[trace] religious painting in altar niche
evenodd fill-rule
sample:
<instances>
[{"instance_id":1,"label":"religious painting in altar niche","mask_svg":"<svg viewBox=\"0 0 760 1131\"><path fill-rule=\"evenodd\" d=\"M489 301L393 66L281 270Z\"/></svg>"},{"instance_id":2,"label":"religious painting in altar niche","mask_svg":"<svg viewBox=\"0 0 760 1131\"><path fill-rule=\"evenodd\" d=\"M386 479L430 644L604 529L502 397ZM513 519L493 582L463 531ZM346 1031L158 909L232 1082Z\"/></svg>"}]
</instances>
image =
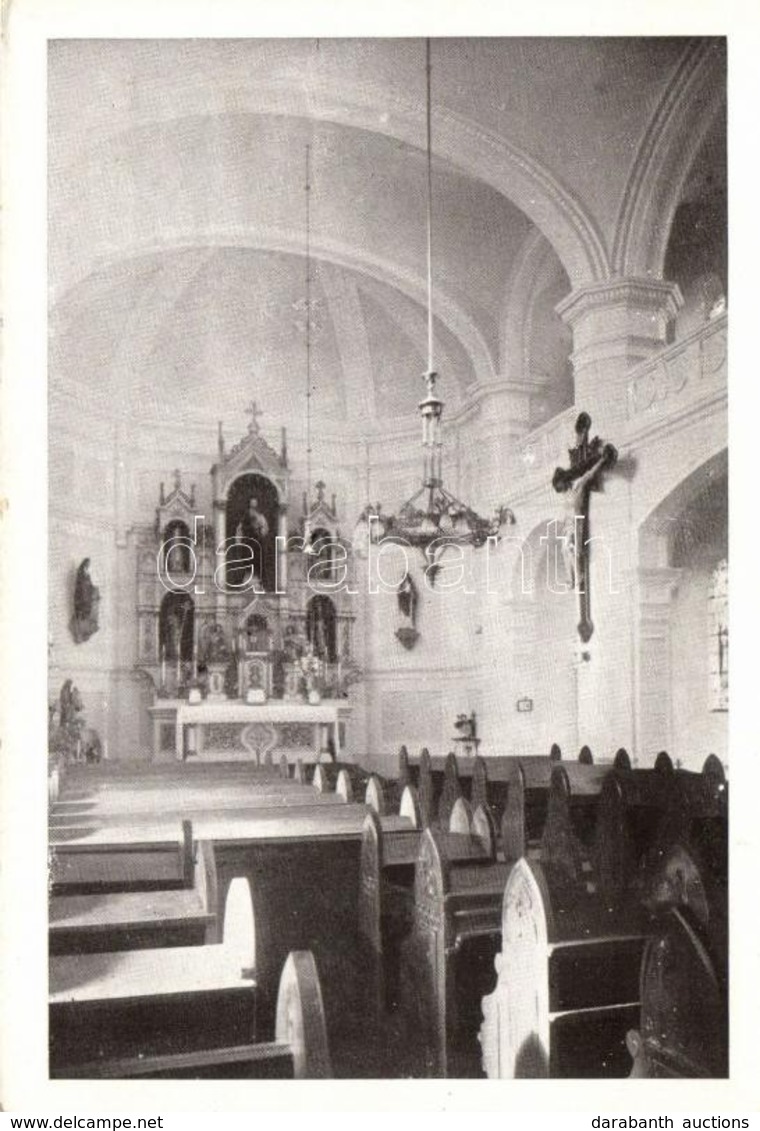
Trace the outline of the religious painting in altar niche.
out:
<instances>
[{"instance_id":1,"label":"religious painting in altar niche","mask_svg":"<svg viewBox=\"0 0 760 1131\"><path fill-rule=\"evenodd\" d=\"M242 651L249 653L267 653L272 650L273 642L273 636L267 618L260 614L252 614L247 618L242 643Z\"/></svg>"},{"instance_id":2,"label":"religious painting in altar niche","mask_svg":"<svg viewBox=\"0 0 760 1131\"><path fill-rule=\"evenodd\" d=\"M263 701L269 696L271 684L270 675L270 666L269 661L261 657L253 657L247 656L240 664L240 682L239 693L241 698L246 698L252 695L256 697L257 701Z\"/></svg>"},{"instance_id":3,"label":"religious painting in altar niche","mask_svg":"<svg viewBox=\"0 0 760 1131\"><path fill-rule=\"evenodd\" d=\"M330 663L337 662L337 640L335 607L331 599L324 595L317 595L308 602L307 609L307 636L313 652L321 659Z\"/></svg>"},{"instance_id":4,"label":"religious painting in altar niche","mask_svg":"<svg viewBox=\"0 0 760 1131\"><path fill-rule=\"evenodd\" d=\"M168 592L162 600L159 616L159 641L161 658L168 661L191 661L193 656L194 626L195 613L193 601L189 594L182 592Z\"/></svg>"},{"instance_id":5,"label":"religious painting in altar niche","mask_svg":"<svg viewBox=\"0 0 760 1131\"><path fill-rule=\"evenodd\" d=\"M168 523L164 529L161 539L161 545L163 552L163 569L169 577L191 572L191 554L192 544L189 527L183 520L175 519Z\"/></svg>"},{"instance_id":6,"label":"religious painting in altar niche","mask_svg":"<svg viewBox=\"0 0 760 1131\"><path fill-rule=\"evenodd\" d=\"M231 486L226 503L226 581L228 590L270 592L276 589L276 541L279 507L277 490L273 483L263 475L248 472L236 479Z\"/></svg>"},{"instance_id":7,"label":"religious painting in altar niche","mask_svg":"<svg viewBox=\"0 0 760 1131\"><path fill-rule=\"evenodd\" d=\"M309 581L317 584L322 583L328 584L334 582L336 578L335 547L335 539L326 529L319 527L312 532L311 543L314 556L312 563L309 568Z\"/></svg>"}]
</instances>

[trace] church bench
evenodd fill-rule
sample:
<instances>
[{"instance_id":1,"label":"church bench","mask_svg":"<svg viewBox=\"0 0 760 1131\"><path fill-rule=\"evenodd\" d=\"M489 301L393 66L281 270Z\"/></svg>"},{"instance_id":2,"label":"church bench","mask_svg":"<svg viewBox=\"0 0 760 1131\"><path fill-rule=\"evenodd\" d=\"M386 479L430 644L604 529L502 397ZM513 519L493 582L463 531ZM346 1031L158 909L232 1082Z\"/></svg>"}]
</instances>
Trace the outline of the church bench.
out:
<instances>
[{"instance_id":1,"label":"church bench","mask_svg":"<svg viewBox=\"0 0 760 1131\"><path fill-rule=\"evenodd\" d=\"M514 781L517 765L527 763L526 771L529 788L539 788L542 781L547 788L553 765L562 759L561 748L554 742L548 755L518 756L496 756L485 758L478 754L462 768L471 776L470 799L474 809L480 806L487 806L490 810L495 823L499 827L507 801L510 785Z\"/></svg>"},{"instance_id":2,"label":"church bench","mask_svg":"<svg viewBox=\"0 0 760 1131\"><path fill-rule=\"evenodd\" d=\"M644 859L644 902L649 909L660 914L673 907L685 911L698 931L722 986L727 986L728 978L728 786L722 764L712 754L705 763L702 772L675 770L666 805L652 845Z\"/></svg>"},{"instance_id":3,"label":"church bench","mask_svg":"<svg viewBox=\"0 0 760 1131\"><path fill-rule=\"evenodd\" d=\"M255 1034L255 970L257 946L249 881L236 876L225 894L222 941L213 945L58 956L49 959L50 1075L66 1077L68 1068L105 1058L174 1054L208 1047L210 1035L217 1046L233 1046L249 1043Z\"/></svg>"},{"instance_id":4,"label":"church bench","mask_svg":"<svg viewBox=\"0 0 760 1131\"><path fill-rule=\"evenodd\" d=\"M395 813L409 812L419 809L419 797L416 788L409 783L402 787L400 781L386 779L377 774L372 773L367 781L364 796L364 804L382 817Z\"/></svg>"},{"instance_id":5,"label":"church bench","mask_svg":"<svg viewBox=\"0 0 760 1131\"><path fill-rule=\"evenodd\" d=\"M215 941L217 929L217 905L216 874L212 845L202 842L195 846L194 863L194 881L192 887L141 891L101 891L96 894L71 894L52 896L49 906L49 952L55 955L154 948L161 946L186 946Z\"/></svg>"},{"instance_id":6,"label":"church bench","mask_svg":"<svg viewBox=\"0 0 760 1131\"><path fill-rule=\"evenodd\" d=\"M613 771L613 766L579 762L558 764L552 770L548 794L546 819L541 839L534 855L553 868L561 868L572 883L589 891L598 890L597 848L599 840L597 826L600 799L605 781Z\"/></svg>"},{"instance_id":7,"label":"church bench","mask_svg":"<svg viewBox=\"0 0 760 1131\"><path fill-rule=\"evenodd\" d=\"M410 929L415 866L422 832L418 809L409 811L407 827L394 827L372 809L365 818L360 859L359 933L368 961L367 977L369 1005L375 1017L398 1004L398 966L401 942ZM450 851L456 852L457 842L470 852L472 835L492 836L492 830L478 826L473 831L473 820L466 803L462 801L452 814L449 831L461 836L451 840ZM413 797L413 786L405 789L405 797ZM394 975L386 978L386 968L393 966Z\"/></svg>"},{"instance_id":8,"label":"church bench","mask_svg":"<svg viewBox=\"0 0 760 1131\"><path fill-rule=\"evenodd\" d=\"M728 1076L728 998L726 982L715 966L699 915L691 906L670 906L658 919L656 927L644 950L640 976L640 1014L626 1038L628 1051L633 1059L630 1076L642 1078L712 1078Z\"/></svg>"},{"instance_id":9,"label":"church bench","mask_svg":"<svg viewBox=\"0 0 760 1131\"><path fill-rule=\"evenodd\" d=\"M631 765L627 753L620 749L612 763L574 762L560 762L556 759L532 758L519 759L505 767L506 795L500 823L501 846L505 859L513 860L539 852L549 816L552 781L555 774L568 784L568 804L574 808L595 808L600 798L602 784L616 766L625 767Z\"/></svg>"},{"instance_id":10,"label":"church bench","mask_svg":"<svg viewBox=\"0 0 760 1131\"><path fill-rule=\"evenodd\" d=\"M126 842L112 844L102 840L98 844L54 842L54 833L51 837L49 880L53 894L64 892L84 895L111 892L164 890L191 887L194 879L193 836L191 821L183 821L180 840L149 838L143 842L133 834Z\"/></svg>"},{"instance_id":11,"label":"church bench","mask_svg":"<svg viewBox=\"0 0 760 1131\"><path fill-rule=\"evenodd\" d=\"M148 829L161 827L165 823L167 810L198 825L239 824L268 817L278 819L290 812L315 816L346 808L340 795L319 793L311 787L282 782L276 790L263 786L259 792L248 791L242 798L230 798L204 794L194 799L176 799L173 793L158 793L144 799L135 798L131 805L104 805L90 807L86 811L60 815L56 809L49 821L49 831L52 842L75 841L88 832L107 834L107 830L131 826L135 831L131 839L148 839Z\"/></svg>"},{"instance_id":12,"label":"church bench","mask_svg":"<svg viewBox=\"0 0 760 1131\"><path fill-rule=\"evenodd\" d=\"M632 898L641 899L641 881L647 860L655 849L673 784L675 770L668 755L661 751L652 767L644 768L616 765L603 783L597 811L596 850L597 875L601 893L610 904L618 906Z\"/></svg>"},{"instance_id":13,"label":"church bench","mask_svg":"<svg viewBox=\"0 0 760 1131\"><path fill-rule=\"evenodd\" d=\"M315 789L320 793L336 792L343 801L351 801L363 795L366 790L367 784L371 774L360 766L352 763L320 762L315 767L312 781ZM340 790L337 789L340 781Z\"/></svg>"},{"instance_id":14,"label":"church bench","mask_svg":"<svg viewBox=\"0 0 760 1131\"><path fill-rule=\"evenodd\" d=\"M539 862L523 858L512 866L503 895L500 953L496 957L497 987L482 1000L483 1023L480 1034L484 1069L489 1078L626 1076L630 1063L626 1047L626 1035L639 1012L639 971L647 930L646 918L635 904L625 911L608 908L598 894L589 892L582 883L574 884L551 860Z\"/></svg>"},{"instance_id":15,"label":"church bench","mask_svg":"<svg viewBox=\"0 0 760 1131\"><path fill-rule=\"evenodd\" d=\"M207 808L212 804L227 805L263 804L265 798L311 798L315 791L312 785L284 778L278 769L267 776L255 779L233 778L226 776L201 778L195 775L181 776L155 780L124 782L115 789L107 784L104 788L94 787L86 791L78 790L69 795L64 793L52 808L52 815L83 814L92 811L149 811L170 802L173 810L203 802Z\"/></svg>"},{"instance_id":16,"label":"church bench","mask_svg":"<svg viewBox=\"0 0 760 1131\"><path fill-rule=\"evenodd\" d=\"M445 833L434 826L423 831L415 864L411 929L401 951L401 979L404 1014L416 1037L408 1069L411 1075L454 1076L480 1075L477 1038L479 999L492 982L493 957L499 945L503 891L511 865L496 860L491 823L481 810L472 820L469 833ZM457 815L468 813L464 800L457 803Z\"/></svg>"},{"instance_id":17,"label":"church bench","mask_svg":"<svg viewBox=\"0 0 760 1131\"><path fill-rule=\"evenodd\" d=\"M310 951L296 951L289 954L282 971L278 991L274 1040L270 1042L253 1042L230 1046L196 1049L192 1051L124 1057L97 1061L67 1067L66 1078L95 1079L224 1079L286 1078L303 1079L330 1078L332 1073L320 984L315 961Z\"/></svg>"}]
</instances>

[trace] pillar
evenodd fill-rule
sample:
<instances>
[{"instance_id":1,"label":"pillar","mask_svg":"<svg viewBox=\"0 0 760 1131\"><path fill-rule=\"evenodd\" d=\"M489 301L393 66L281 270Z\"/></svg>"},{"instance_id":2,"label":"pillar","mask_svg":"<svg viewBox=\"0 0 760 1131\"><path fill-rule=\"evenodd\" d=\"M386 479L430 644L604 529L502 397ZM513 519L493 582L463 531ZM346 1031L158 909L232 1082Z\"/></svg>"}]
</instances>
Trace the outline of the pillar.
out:
<instances>
[{"instance_id":1,"label":"pillar","mask_svg":"<svg viewBox=\"0 0 760 1131\"><path fill-rule=\"evenodd\" d=\"M644 735L637 733L636 686L636 659L638 620L638 542L632 500L636 466L622 441L629 416L629 370L667 345L668 329L683 301L676 285L659 280L623 278L582 286L559 304L558 312L572 328L575 406L592 416L591 434L615 445L621 453L618 467L604 476L602 490L591 494L589 515L591 612L595 632L587 645L577 647L578 740L591 746L595 758L611 756L619 745L625 746L634 757L643 752ZM645 741L663 747L665 735L655 741L652 722ZM575 437L568 435L567 446L572 447Z\"/></svg>"}]
</instances>

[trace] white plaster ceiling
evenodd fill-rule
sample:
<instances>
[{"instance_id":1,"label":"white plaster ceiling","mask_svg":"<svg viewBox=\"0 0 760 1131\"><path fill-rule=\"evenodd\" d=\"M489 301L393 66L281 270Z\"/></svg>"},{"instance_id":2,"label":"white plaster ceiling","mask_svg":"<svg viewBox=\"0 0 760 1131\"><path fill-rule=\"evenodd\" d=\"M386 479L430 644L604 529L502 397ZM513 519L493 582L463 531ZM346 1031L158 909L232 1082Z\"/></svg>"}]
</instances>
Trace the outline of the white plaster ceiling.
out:
<instances>
[{"instance_id":1,"label":"white plaster ceiling","mask_svg":"<svg viewBox=\"0 0 760 1131\"><path fill-rule=\"evenodd\" d=\"M50 378L76 389L129 422L171 412L178 423L211 417L242 424L244 406L255 396L272 425L304 417L305 341L301 308L305 293L305 146L310 145L314 323L312 365L315 416L358 435L374 422L407 419L420 397L425 357L425 213L424 44L421 40L144 41L54 41L49 54L49 168L51 321ZM433 46L436 361L447 406L457 406L476 383L519 376L567 386L567 338L547 307L536 315L528 371L516 374L503 333L510 282L539 226L555 260L552 304L577 269L570 230L552 230L546 185L559 186L601 247L610 246L630 170L643 136L685 49L683 40L435 40Z\"/></svg>"}]
</instances>

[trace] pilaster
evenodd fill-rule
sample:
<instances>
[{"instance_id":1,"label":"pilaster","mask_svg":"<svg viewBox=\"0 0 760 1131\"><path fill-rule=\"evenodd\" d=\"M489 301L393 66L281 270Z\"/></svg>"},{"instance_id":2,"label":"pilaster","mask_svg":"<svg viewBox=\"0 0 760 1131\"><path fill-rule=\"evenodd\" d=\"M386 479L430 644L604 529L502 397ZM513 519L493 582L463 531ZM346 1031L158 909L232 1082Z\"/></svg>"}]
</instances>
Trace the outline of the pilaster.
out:
<instances>
[{"instance_id":1,"label":"pilaster","mask_svg":"<svg viewBox=\"0 0 760 1131\"><path fill-rule=\"evenodd\" d=\"M627 418L627 375L632 368L667 344L668 329L684 301L676 284L658 280L634 278L619 279L586 285L574 291L557 307L557 312L573 330L573 361L576 405L590 413L597 431L609 430Z\"/></svg>"}]
</instances>

